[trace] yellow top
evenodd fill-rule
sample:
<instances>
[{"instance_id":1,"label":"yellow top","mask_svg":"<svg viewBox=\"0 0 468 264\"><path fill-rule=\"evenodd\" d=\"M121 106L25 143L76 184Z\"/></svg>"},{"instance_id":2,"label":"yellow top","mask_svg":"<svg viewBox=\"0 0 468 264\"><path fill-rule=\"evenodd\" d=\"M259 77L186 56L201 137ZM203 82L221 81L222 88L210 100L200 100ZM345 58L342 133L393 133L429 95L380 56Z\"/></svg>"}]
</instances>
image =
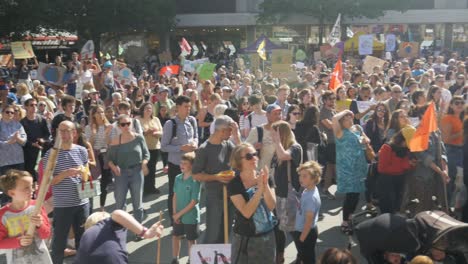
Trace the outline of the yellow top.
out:
<instances>
[{"instance_id":1,"label":"yellow top","mask_svg":"<svg viewBox=\"0 0 468 264\"><path fill-rule=\"evenodd\" d=\"M157 136L155 136L150 132L147 131L150 129L156 129L156 133L162 133L162 129L163 129L159 119L157 117L153 117L150 121L146 121L141 118L139 118L139 120L143 128L144 133L144 137L148 148L150 150L160 149L161 147L160 140L161 134Z\"/></svg>"}]
</instances>

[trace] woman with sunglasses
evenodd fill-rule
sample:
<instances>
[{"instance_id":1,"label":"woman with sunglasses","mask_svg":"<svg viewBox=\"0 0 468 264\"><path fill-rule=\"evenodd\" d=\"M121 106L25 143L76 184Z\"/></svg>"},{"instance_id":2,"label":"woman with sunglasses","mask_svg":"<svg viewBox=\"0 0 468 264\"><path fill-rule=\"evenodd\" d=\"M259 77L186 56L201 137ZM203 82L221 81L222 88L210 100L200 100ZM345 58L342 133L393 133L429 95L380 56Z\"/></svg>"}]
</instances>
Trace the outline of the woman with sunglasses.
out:
<instances>
[{"instance_id":1,"label":"woman with sunglasses","mask_svg":"<svg viewBox=\"0 0 468 264\"><path fill-rule=\"evenodd\" d=\"M114 175L115 183L115 189L114 193L116 202L116 209L123 209L125 206L126 195L129 190L132 198L133 212L134 217L140 222L143 220L144 212L142 205L143 185L143 177L149 173L147 165L150 158L150 154L143 136L132 132L130 126L132 122L132 118L127 115L121 115L117 118L117 122L122 132L119 136L114 138L111 142L108 150L109 166Z\"/></svg>"},{"instance_id":2,"label":"woman with sunglasses","mask_svg":"<svg viewBox=\"0 0 468 264\"><path fill-rule=\"evenodd\" d=\"M447 192L449 201L451 201L451 196L455 189L455 180L457 172L457 166L462 167L463 159L463 146L464 142L463 135L464 103L463 97L458 96L454 96L450 102L447 114L442 118L441 123L442 140L446 147L448 163L448 175L450 179Z\"/></svg>"},{"instance_id":3,"label":"woman with sunglasses","mask_svg":"<svg viewBox=\"0 0 468 264\"><path fill-rule=\"evenodd\" d=\"M15 106L10 105L3 108L2 114L2 118L0 121L0 176L7 172L6 171L10 169L24 170L24 156L23 147L26 143L27 137L24 129L20 122L15 120Z\"/></svg>"},{"instance_id":4,"label":"woman with sunglasses","mask_svg":"<svg viewBox=\"0 0 468 264\"><path fill-rule=\"evenodd\" d=\"M277 204L276 211L277 215L280 220L279 229L276 233L277 249L277 260L284 260L284 253L286 237L286 232L291 232L295 231L296 204L291 204L291 196L300 199L300 193L301 187L299 181L299 176L296 170L302 162L302 147L296 140L294 135L288 123L284 121L279 121L272 124L272 139L275 146L275 155L272 161L272 167L275 167L274 178Z\"/></svg>"},{"instance_id":5,"label":"woman with sunglasses","mask_svg":"<svg viewBox=\"0 0 468 264\"><path fill-rule=\"evenodd\" d=\"M292 104L288 109L286 119L285 121L289 123L291 129L296 136L296 127L297 123L301 120L302 116L302 112L299 106L295 104Z\"/></svg>"},{"instance_id":6,"label":"woman with sunglasses","mask_svg":"<svg viewBox=\"0 0 468 264\"><path fill-rule=\"evenodd\" d=\"M275 190L271 179L268 174L268 170L266 166L260 173L256 172L259 159L255 148L251 145L247 143L242 143L233 150L230 160L231 166L236 171L236 175L229 183L227 187L230 198L235 208L235 223L233 227L233 234L231 248L231 255L232 263L240 264L243 263L275 263L275 236L273 231L275 225L274 221L271 217L271 213L274 209L276 205ZM259 209L263 209L272 221L270 226L262 225L266 229L260 234L250 234L249 223Z\"/></svg>"}]
</instances>

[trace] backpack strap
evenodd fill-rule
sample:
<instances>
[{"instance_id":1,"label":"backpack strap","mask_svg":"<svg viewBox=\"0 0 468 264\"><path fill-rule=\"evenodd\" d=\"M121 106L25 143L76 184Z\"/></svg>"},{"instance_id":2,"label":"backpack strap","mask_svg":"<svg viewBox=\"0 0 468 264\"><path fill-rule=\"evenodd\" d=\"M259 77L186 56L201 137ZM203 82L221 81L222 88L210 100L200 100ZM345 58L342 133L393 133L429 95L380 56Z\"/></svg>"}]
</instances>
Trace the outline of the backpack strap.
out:
<instances>
[{"instance_id":1,"label":"backpack strap","mask_svg":"<svg viewBox=\"0 0 468 264\"><path fill-rule=\"evenodd\" d=\"M176 138L177 128L177 124L175 118L170 118L172 119L168 119L172 122L172 132L171 141L175 136Z\"/></svg>"},{"instance_id":2,"label":"backpack strap","mask_svg":"<svg viewBox=\"0 0 468 264\"><path fill-rule=\"evenodd\" d=\"M262 143L263 141L263 135L264 133L263 128L264 127L260 126L255 127L257 128L258 140L257 138L258 143Z\"/></svg>"},{"instance_id":3,"label":"backpack strap","mask_svg":"<svg viewBox=\"0 0 468 264\"><path fill-rule=\"evenodd\" d=\"M252 114L255 112L251 112L250 115L249 113L247 117L249 121L249 127L252 128L252 117L253 119Z\"/></svg>"}]
</instances>

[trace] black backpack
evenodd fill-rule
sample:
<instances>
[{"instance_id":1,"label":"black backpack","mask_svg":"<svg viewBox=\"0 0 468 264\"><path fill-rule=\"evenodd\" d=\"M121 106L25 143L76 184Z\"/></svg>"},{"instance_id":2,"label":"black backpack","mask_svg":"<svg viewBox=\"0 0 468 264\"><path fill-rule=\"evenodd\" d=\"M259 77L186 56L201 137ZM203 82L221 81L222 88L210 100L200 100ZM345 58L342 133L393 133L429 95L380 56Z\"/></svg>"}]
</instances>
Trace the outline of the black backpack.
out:
<instances>
[{"instance_id":1,"label":"black backpack","mask_svg":"<svg viewBox=\"0 0 468 264\"><path fill-rule=\"evenodd\" d=\"M172 122L172 133L171 140L176 137L177 131L177 123L175 119L176 118L170 118L172 119L168 119ZM193 118L187 117L188 118L190 123L192 127L194 132L194 136L195 136L195 132L197 128L196 127Z\"/></svg>"}]
</instances>

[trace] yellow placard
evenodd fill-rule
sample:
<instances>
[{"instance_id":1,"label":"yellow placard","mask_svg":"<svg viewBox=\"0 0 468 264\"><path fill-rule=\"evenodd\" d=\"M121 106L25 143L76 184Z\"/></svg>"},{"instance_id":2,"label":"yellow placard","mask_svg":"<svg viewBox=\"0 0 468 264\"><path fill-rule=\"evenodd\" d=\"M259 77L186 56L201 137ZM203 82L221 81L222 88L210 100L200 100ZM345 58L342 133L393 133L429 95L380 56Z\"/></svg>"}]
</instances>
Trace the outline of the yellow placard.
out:
<instances>
[{"instance_id":1,"label":"yellow placard","mask_svg":"<svg viewBox=\"0 0 468 264\"><path fill-rule=\"evenodd\" d=\"M11 50L13 55L15 59L23 59L32 58L35 56L34 52L32 48L32 45L30 41L22 41L20 42L12 42L11 45Z\"/></svg>"}]
</instances>

